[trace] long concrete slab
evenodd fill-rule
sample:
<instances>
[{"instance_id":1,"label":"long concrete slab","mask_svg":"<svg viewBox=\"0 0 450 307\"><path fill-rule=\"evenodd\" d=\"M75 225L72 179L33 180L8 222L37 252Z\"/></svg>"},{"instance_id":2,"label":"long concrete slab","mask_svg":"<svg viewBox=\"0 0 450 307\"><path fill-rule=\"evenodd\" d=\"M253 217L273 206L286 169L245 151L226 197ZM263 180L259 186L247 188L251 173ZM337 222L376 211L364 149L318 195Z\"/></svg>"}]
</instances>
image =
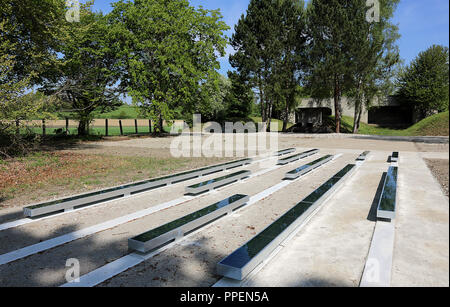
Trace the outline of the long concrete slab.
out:
<instances>
[{"instance_id":1,"label":"long concrete slab","mask_svg":"<svg viewBox=\"0 0 450 307\"><path fill-rule=\"evenodd\" d=\"M187 180L225 170L234 168L248 164L252 162L252 158L248 158L202 168L157 178L127 184L114 187L76 195L55 200L31 205L23 209L25 217L34 217L66 210L72 210L79 206L85 206L96 203L128 196L151 189Z\"/></svg>"}]
</instances>

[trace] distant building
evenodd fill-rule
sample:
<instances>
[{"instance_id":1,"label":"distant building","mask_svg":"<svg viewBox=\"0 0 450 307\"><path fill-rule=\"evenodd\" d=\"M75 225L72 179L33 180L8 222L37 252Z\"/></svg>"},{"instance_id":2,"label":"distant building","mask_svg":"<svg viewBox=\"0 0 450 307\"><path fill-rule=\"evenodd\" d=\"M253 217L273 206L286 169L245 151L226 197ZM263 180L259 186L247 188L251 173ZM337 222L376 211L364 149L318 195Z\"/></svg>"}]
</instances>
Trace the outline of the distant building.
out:
<instances>
[{"instance_id":1,"label":"distant building","mask_svg":"<svg viewBox=\"0 0 450 307\"><path fill-rule=\"evenodd\" d=\"M416 122L417 117L412 107L407 105L401 104L392 96L390 96L383 100L377 100L373 102L373 106L368 110L364 107L361 118L361 122L369 124L373 124L393 126L409 126ZM300 125L300 122L304 127L322 125L324 118L335 114L333 99L318 100L309 98L305 98L295 110L295 123ZM342 97L342 115L354 118L354 108L353 106L346 97Z\"/></svg>"}]
</instances>

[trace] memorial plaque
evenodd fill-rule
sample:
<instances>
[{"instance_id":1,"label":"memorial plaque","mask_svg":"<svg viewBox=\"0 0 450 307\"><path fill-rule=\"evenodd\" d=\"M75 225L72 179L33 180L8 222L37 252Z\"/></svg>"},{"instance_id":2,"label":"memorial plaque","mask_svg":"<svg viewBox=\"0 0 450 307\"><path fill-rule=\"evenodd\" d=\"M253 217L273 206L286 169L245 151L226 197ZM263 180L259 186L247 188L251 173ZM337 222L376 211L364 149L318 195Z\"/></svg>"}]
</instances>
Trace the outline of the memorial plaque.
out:
<instances>
[{"instance_id":1,"label":"memorial plaque","mask_svg":"<svg viewBox=\"0 0 450 307\"><path fill-rule=\"evenodd\" d=\"M307 151L294 155L281 159L278 160L278 165L284 165L301 159L315 154L319 152L319 150L318 149L315 149Z\"/></svg>"},{"instance_id":2,"label":"memorial plaque","mask_svg":"<svg viewBox=\"0 0 450 307\"><path fill-rule=\"evenodd\" d=\"M366 151L362 153L357 159L357 161L365 161L367 157L370 153L370 151Z\"/></svg>"},{"instance_id":3,"label":"memorial plaque","mask_svg":"<svg viewBox=\"0 0 450 307\"><path fill-rule=\"evenodd\" d=\"M377 214L378 218L394 219L395 217L396 204L397 194L397 187L398 167L390 167L387 173L384 184L383 189L378 208L378 212Z\"/></svg>"},{"instance_id":4,"label":"memorial plaque","mask_svg":"<svg viewBox=\"0 0 450 307\"><path fill-rule=\"evenodd\" d=\"M295 179L301 176L330 161L333 159L333 155L327 155L323 157L321 157L321 158L301 166L287 173L286 174L286 178L289 179Z\"/></svg>"},{"instance_id":5,"label":"memorial plaque","mask_svg":"<svg viewBox=\"0 0 450 307\"><path fill-rule=\"evenodd\" d=\"M217 187L225 185L242 179L250 176L251 172L244 170L242 171L236 172L228 175L216 178L202 182L186 187L186 193L195 194L201 193L205 191L211 190Z\"/></svg>"},{"instance_id":6,"label":"memorial plaque","mask_svg":"<svg viewBox=\"0 0 450 307\"><path fill-rule=\"evenodd\" d=\"M288 154L296 151L296 149L294 148L291 148L287 149L281 150L275 153L274 156L280 156Z\"/></svg>"},{"instance_id":7,"label":"memorial plaque","mask_svg":"<svg viewBox=\"0 0 450 307\"><path fill-rule=\"evenodd\" d=\"M228 198L209 206L151 230L128 240L129 248L135 250L142 252L147 252L162 245L201 227L227 214L240 207L249 201L249 197L247 195L237 194Z\"/></svg>"}]
</instances>

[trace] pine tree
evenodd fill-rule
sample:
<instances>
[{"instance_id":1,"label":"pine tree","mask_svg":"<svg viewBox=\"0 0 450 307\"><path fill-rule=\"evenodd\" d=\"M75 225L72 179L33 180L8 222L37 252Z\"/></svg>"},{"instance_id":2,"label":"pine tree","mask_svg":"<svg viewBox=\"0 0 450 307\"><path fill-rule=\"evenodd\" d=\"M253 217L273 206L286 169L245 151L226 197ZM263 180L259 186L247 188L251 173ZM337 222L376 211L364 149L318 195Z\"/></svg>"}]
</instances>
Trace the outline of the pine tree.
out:
<instances>
[{"instance_id":1,"label":"pine tree","mask_svg":"<svg viewBox=\"0 0 450 307\"><path fill-rule=\"evenodd\" d=\"M236 53L230 57L230 63L237 71L241 77L251 88L256 88L258 93L260 110L262 121L266 123L268 129L274 109L279 108L281 103L288 108L292 105L292 92L296 87L298 80L299 61L301 57L301 50L305 42L303 12L304 5L302 1L284 0L251 0L245 16L243 14L235 27L235 32L232 37L231 46L235 49Z\"/></svg>"},{"instance_id":2,"label":"pine tree","mask_svg":"<svg viewBox=\"0 0 450 307\"><path fill-rule=\"evenodd\" d=\"M354 70L354 63L352 60L351 50L355 45L355 36L358 30L352 23L353 15L354 11L350 9L352 5L353 0L312 0L309 4L307 12L310 43L308 78L308 87L313 98L323 99L332 97L334 101L336 133L340 133L341 115L342 111L341 100L342 95L351 88L352 85L348 77Z\"/></svg>"},{"instance_id":3,"label":"pine tree","mask_svg":"<svg viewBox=\"0 0 450 307\"><path fill-rule=\"evenodd\" d=\"M336 133L340 132L341 115L342 111L341 98L344 94L348 95L354 103L355 113L353 133L357 133L362 113L363 106L369 106L374 97L383 97L392 87L390 81L393 75L393 68L399 61L399 55L398 48L395 43L399 36L397 27L390 22L399 0L380 0L380 20L373 21L366 19L370 8L365 0L311 0L307 9L310 41L310 47L308 86L312 97L321 99L334 98Z\"/></svg>"},{"instance_id":4,"label":"pine tree","mask_svg":"<svg viewBox=\"0 0 450 307\"><path fill-rule=\"evenodd\" d=\"M252 107L254 100L254 94L251 88L242 80L241 75L234 72L229 72L228 75L231 82L231 87L228 92L224 99L226 110L226 114L227 118L246 118L250 115Z\"/></svg>"},{"instance_id":5,"label":"pine tree","mask_svg":"<svg viewBox=\"0 0 450 307\"><path fill-rule=\"evenodd\" d=\"M304 1L298 1L286 0L281 3L280 9L278 11L281 16L281 22L280 35L278 41L280 44L280 51L279 58L276 64L274 72L276 82L279 96L279 102L278 107L281 111L283 119L283 126L282 131L286 132L290 112L296 105L296 96L298 95L299 85L303 80L303 73L306 68L306 43L307 39L306 34L306 21Z\"/></svg>"},{"instance_id":6,"label":"pine tree","mask_svg":"<svg viewBox=\"0 0 450 307\"><path fill-rule=\"evenodd\" d=\"M350 99L354 106L354 116L353 133L357 133L359 129L362 113L364 107L368 109L375 98L382 99L392 93L393 89L393 84L392 79L394 75L394 69L399 62L399 50L396 42L399 37L397 25L392 24L391 19L400 0L380 0L380 15L378 21L368 22L366 18L368 8L365 0L355 0L352 7L354 16L352 21L353 27L360 30L355 31L354 43L350 51L354 65L354 70L350 76L353 86L346 94Z\"/></svg>"}]
</instances>

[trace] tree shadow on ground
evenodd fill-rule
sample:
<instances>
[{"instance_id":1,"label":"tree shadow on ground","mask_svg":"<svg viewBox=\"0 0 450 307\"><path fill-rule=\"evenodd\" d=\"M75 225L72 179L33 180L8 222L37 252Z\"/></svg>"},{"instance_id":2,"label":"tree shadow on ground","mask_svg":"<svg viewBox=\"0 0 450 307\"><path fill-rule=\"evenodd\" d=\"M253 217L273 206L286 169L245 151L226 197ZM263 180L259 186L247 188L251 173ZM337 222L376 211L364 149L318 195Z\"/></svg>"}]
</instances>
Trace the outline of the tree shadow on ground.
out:
<instances>
[{"instance_id":1,"label":"tree shadow on ground","mask_svg":"<svg viewBox=\"0 0 450 307\"><path fill-rule=\"evenodd\" d=\"M287 287L304 287L308 288L313 287L325 288L336 287L340 288L343 287L351 287L355 286L341 280L329 277L330 278L316 277L310 277L312 278L308 278L304 279L298 283L287 285Z\"/></svg>"},{"instance_id":2,"label":"tree shadow on ground","mask_svg":"<svg viewBox=\"0 0 450 307\"><path fill-rule=\"evenodd\" d=\"M216 251L211 248L213 239L202 236L199 239L192 241L188 238L186 242L182 241L145 261L100 284L99 287L200 287L210 287L222 277L216 274L216 264L227 255ZM217 244L225 243L217 239Z\"/></svg>"},{"instance_id":3,"label":"tree shadow on ground","mask_svg":"<svg viewBox=\"0 0 450 307\"><path fill-rule=\"evenodd\" d=\"M226 244L218 238L207 237L200 232L195 234L195 238L187 238L170 247L166 250L98 285L100 287L209 287L216 283L222 277L216 274L216 264L229 254L218 251L215 246ZM105 240L101 232L18 260L4 265L0 265L0 287L7 287L48 287L59 286L66 283L66 273L71 268L66 266L66 260L74 258L79 260L82 275L101 267L130 253L127 247L127 238L132 237L131 233L121 238L114 239L114 232L120 229L114 229L106 230L110 233ZM9 240L4 240L5 234L0 232L4 236L0 241L3 250L7 249L11 250L10 242L20 242L24 245L35 244L47 239L78 230L78 226L74 223L69 225L58 226L52 234L57 234L43 237L36 236L19 228L11 229L6 237ZM354 285L344 281L332 278L312 277L286 286L291 287L350 287ZM16 248L20 245L16 243Z\"/></svg>"},{"instance_id":4,"label":"tree shadow on ground","mask_svg":"<svg viewBox=\"0 0 450 307\"><path fill-rule=\"evenodd\" d=\"M127 228L120 230L123 225L82 238L29 256L0 266L0 287L48 287L59 286L66 283L65 276L70 267L66 267L66 260L74 258L79 260L82 275L101 267L130 253L128 249L128 239L138 234L126 232ZM227 243L209 237L205 237L199 233L199 239L192 241L189 237L155 256L102 284L101 286L127 286L148 287L175 286L192 287L196 286L207 287L215 283L220 277L216 275L215 270L216 263L226 256L214 250L213 246ZM46 235L36 235L28 228L17 227L0 232L0 255L80 230L76 222L63 225L56 225L52 231L46 231ZM148 225L149 230L160 225Z\"/></svg>"},{"instance_id":5,"label":"tree shadow on ground","mask_svg":"<svg viewBox=\"0 0 450 307\"><path fill-rule=\"evenodd\" d=\"M8 213L0 214L0 224L11 222L16 220L24 218L22 208L17 208L17 210ZM2 202L1 198L0 200L0 204Z\"/></svg>"}]
</instances>

